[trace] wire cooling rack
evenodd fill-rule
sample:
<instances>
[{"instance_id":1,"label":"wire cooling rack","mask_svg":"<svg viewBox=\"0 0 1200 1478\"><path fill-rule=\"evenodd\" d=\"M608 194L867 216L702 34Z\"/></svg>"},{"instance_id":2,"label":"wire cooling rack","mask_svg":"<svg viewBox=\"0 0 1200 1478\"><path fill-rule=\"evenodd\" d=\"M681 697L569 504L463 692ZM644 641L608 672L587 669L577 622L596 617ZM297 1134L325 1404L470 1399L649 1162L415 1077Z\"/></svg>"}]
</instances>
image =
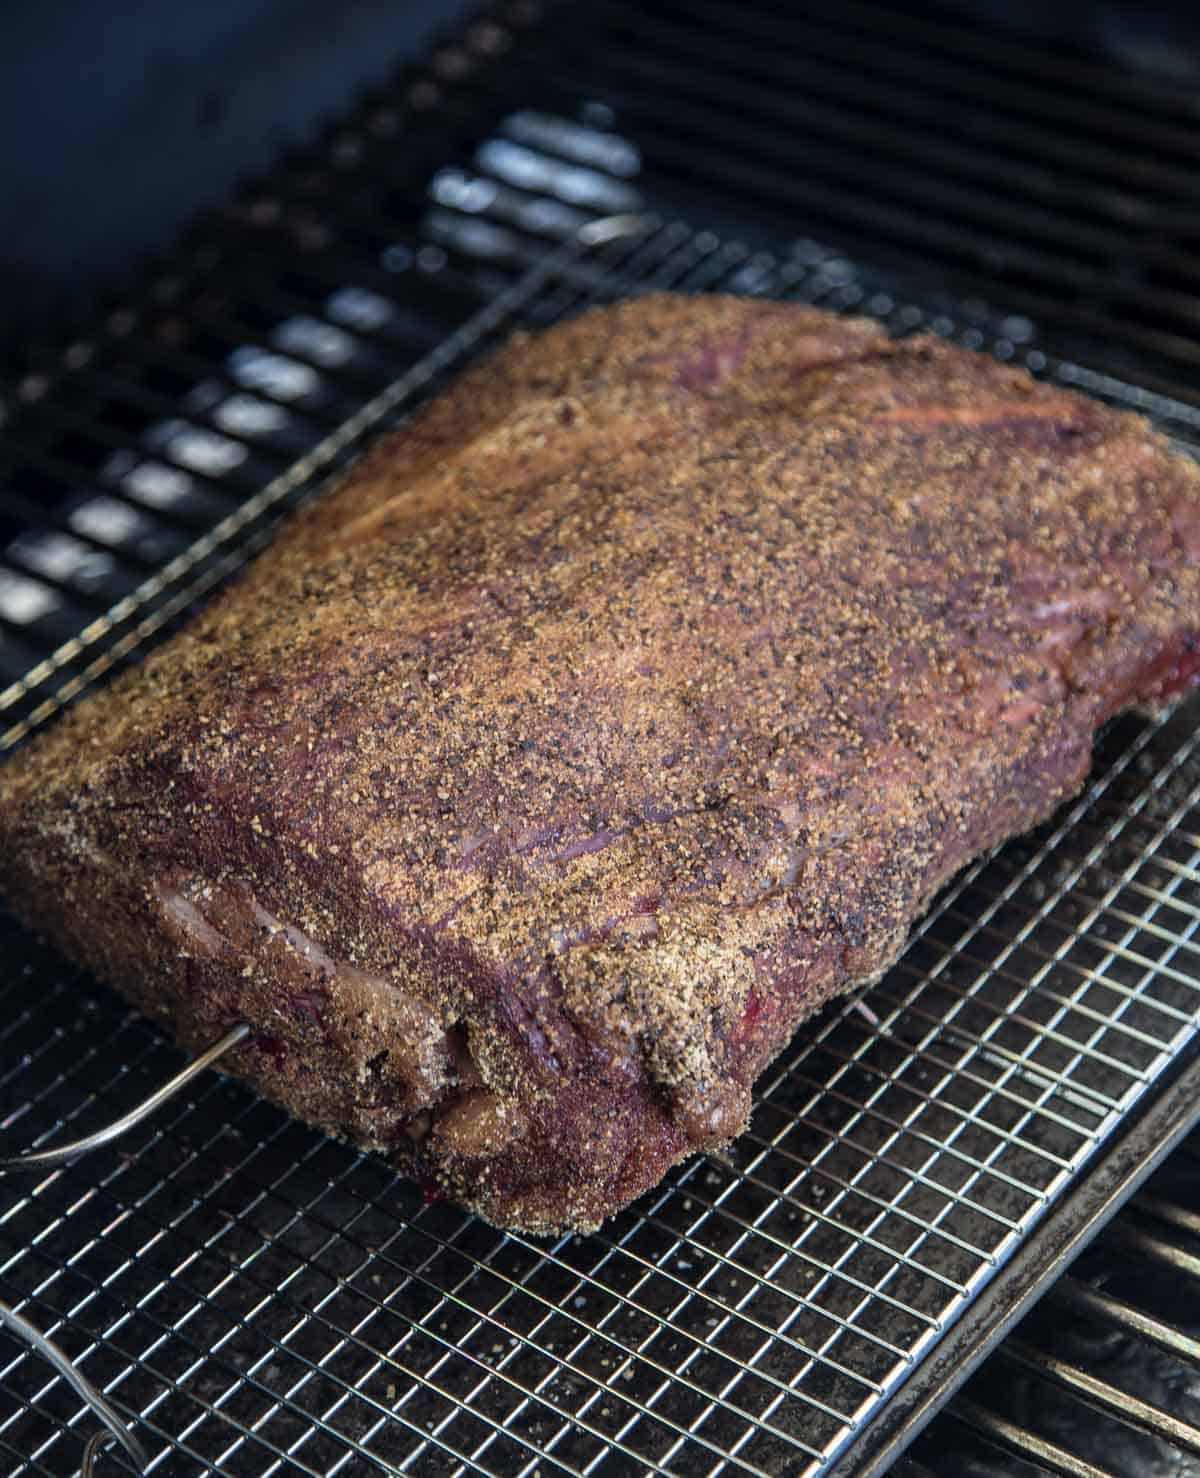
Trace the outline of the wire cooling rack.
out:
<instances>
[{"instance_id":1,"label":"wire cooling rack","mask_svg":"<svg viewBox=\"0 0 1200 1478\"><path fill-rule=\"evenodd\" d=\"M1128 1184L1193 1116L1182 1081L1200 1021L1200 758L1191 707L1155 723L1121 720L1104 733L1088 791L1042 829L967 870L919 925L906 955L878 987L811 1022L760 1082L751 1127L725 1157L693 1160L595 1236L542 1243L499 1232L446 1204L427 1204L381 1162L319 1137L214 1073L121 1144L66 1169L4 1181L0 1198L0 1295L53 1337L136 1426L157 1474L265 1474L821 1474L878 1471L879 1433L902 1404L908 1431L935 1397L929 1372L953 1349L946 1388L1104 1208L1095 1170L1125 1153ZM545 324L591 301L651 288L745 291L871 312L901 332L929 326L1156 416L1182 440L1200 439L1196 411L1015 343L998 322L928 313L818 249L768 257L689 229L641 221L634 235L550 255L401 379L158 575L0 696L6 746L166 628L267 539L273 521L382 423L402 413L468 358L521 324ZM158 1032L10 924L4 924L0 1112L14 1146L77 1132L134 1101L179 1062ZM91 1421L74 1394L30 1353L0 1342L0 1448L12 1474L73 1472Z\"/></svg>"}]
</instances>

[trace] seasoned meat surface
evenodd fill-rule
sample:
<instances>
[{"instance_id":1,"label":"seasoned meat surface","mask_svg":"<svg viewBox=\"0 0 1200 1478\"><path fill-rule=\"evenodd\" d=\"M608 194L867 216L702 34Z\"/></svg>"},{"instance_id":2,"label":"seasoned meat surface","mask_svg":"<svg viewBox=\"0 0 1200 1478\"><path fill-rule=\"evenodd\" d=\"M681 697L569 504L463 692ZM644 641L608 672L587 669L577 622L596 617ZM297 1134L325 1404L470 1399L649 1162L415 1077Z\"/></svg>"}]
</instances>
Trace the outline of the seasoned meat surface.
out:
<instances>
[{"instance_id":1,"label":"seasoned meat surface","mask_svg":"<svg viewBox=\"0 0 1200 1478\"><path fill-rule=\"evenodd\" d=\"M232 1067L300 1117L392 1159L499 1224L539 1233L596 1226L693 1151L721 1146L744 1126L753 1080L806 1016L889 966L933 892L970 858L1044 817L1083 783L1095 728L1125 705L1160 706L1200 672L1200 475L1141 421L927 337L893 343L874 325L764 301L651 297L588 313L537 338L520 337L465 377L305 511L235 586L139 669L87 699L0 770L0 882L12 908L193 1045L244 1019L254 1030Z\"/></svg>"}]
</instances>

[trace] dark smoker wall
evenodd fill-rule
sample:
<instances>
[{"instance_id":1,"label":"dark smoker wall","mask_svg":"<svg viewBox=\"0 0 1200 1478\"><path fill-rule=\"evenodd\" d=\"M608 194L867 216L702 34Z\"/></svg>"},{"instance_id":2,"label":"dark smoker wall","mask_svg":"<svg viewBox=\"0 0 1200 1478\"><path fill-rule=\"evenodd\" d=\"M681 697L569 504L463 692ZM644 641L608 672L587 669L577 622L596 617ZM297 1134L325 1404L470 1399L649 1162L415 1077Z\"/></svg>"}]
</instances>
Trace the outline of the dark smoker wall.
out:
<instances>
[{"instance_id":1,"label":"dark smoker wall","mask_svg":"<svg viewBox=\"0 0 1200 1478\"><path fill-rule=\"evenodd\" d=\"M282 147L306 139L323 119L346 107L360 88L379 82L401 61L424 53L434 36L466 14L471 0L189 0L0 0L0 339L10 341L28 326L62 322L85 309L95 290L120 284L140 261L167 247L192 212L218 201L241 175L270 166Z\"/></svg>"}]
</instances>

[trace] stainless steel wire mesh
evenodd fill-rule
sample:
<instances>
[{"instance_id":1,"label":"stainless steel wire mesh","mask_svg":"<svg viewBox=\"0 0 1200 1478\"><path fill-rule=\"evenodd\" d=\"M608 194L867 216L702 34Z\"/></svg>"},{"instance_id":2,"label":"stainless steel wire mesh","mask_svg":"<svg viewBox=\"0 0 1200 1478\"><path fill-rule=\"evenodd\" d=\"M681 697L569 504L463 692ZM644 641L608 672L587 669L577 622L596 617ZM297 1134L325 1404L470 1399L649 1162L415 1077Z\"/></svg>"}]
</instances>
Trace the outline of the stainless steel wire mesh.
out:
<instances>
[{"instance_id":1,"label":"stainless steel wire mesh","mask_svg":"<svg viewBox=\"0 0 1200 1478\"><path fill-rule=\"evenodd\" d=\"M726 1158L693 1161L596 1236L542 1244L499 1232L445 1204L427 1204L385 1166L303 1129L235 1084L212 1075L127 1142L70 1168L5 1182L0 1197L0 1293L73 1354L96 1385L134 1419L160 1473L818 1474L839 1458L1045 1216L1138 1104L1162 1089L1200 1023L1200 760L1192 710L1160 721L1121 720L1105 733L1088 791L1039 832L970 868L922 921L902 962L860 1001L844 1002L807 1027L761 1081L752 1126ZM926 314L816 250L774 258L674 225L586 253L568 249L547 260L186 556L0 698L9 743L170 621L261 544L272 518L379 422L405 408L465 358L520 323L546 323L590 300L655 287L749 291L871 311L902 331L929 324ZM74 1131L135 1098L176 1060L157 1032L7 925L0 1110L14 1144ZM76 1398L28 1353L0 1344L0 1447L13 1474L72 1471L90 1426ZM1142 391L1025 350L1038 368L1127 404L1146 405ZM1154 404L1185 439L1197 413ZM970 342L1003 338L973 321ZM964 326L943 316L934 329L956 335Z\"/></svg>"},{"instance_id":2,"label":"stainless steel wire mesh","mask_svg":"<svg viewBox=\"0 0 1200 1478\"><path fill-rule=\"evenodd\" d=\"M1062 1275L916 1443L894 1478L949 1477L979 1471L1062 1474L1067 1478L1141 1478L1147 1474L1189 1473L1200 1450L1196 1376L1200 1368L1200 1341L1195 1335L1200 1297L1200 1214L1196 1210L1199 1143L1194 1132Z\"/></svg>"}]
</instances>

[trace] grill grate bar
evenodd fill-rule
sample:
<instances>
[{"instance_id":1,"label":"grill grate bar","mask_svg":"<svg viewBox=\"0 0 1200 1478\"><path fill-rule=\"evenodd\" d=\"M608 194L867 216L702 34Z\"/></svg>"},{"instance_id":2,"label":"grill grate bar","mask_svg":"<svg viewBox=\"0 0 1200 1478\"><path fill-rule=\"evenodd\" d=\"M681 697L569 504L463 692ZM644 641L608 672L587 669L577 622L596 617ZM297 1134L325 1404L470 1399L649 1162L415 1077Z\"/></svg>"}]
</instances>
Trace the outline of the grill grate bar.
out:
<instances>
[{"instance_id":1,"label":"grill grate bar","mask_svg":"<svg viewBox=\"0 0 1200 1478\"><path fill-rule=\"evenodd\" d=\"M129 502L118 489L99 486L95 480L95 471L84 461L76 461L57 452L51 452L27 442L18 451L23 464L72 487L93 490ZM90 441L97 442L111 452L118 452L126 448L126 439L113 431L102 437L94 433L91 419L71 413L56 413L52 421L65 435L84 432ZM231 486L230 476L221 477L185 466L168 455L164 459L200 481L229 504L230 496L237 497L237 480ZM189 523L196 528L208 528L213 522L211 515L189 520L176 515L180 522ZM12 444L0 433L0 455L13 453Z\"/></svg>"},{"instance_id":2,"label":"grill grate bar","mask_svg":"<svg viewBox=\"0 0 1200 1478\"><path fill-rule=\"evenodd\" d=\"M180 407L179 395L158 389L130 375L99 367L79 371L75 381L86 391L93 392L109 406L134 411L150 420L156 417L178 419ZM209 374L197 383L205 387L212 386L218 393L211 408L201 404L194 391L187 399L187 419L190 424L199 425L241 449L246 456L256 455L287 464L293 457L273 446L268 436L233 429L220 414L230 400L251 398L245 388L227 377L220 380ZM313 423L296 425L293 429L308 441L317 442L322 430L332 430L342 418L318 407L298 412L284 401L274 400L272 404L287 412L289 420ZM217 479L213 479L227 497L228 487ZM187 462L188 471L197 470Z\"/></svg>"},{"instance_id":3,"label":"grill grate bar","mask_svg":"<svg viewBox=\"0 0 1200 1478\"><path fill-rule=\"evenodd\" d=\"M1066 1478L1120 1478L1114 1474L1078 1457L1070 1451L1012 1420L1002 1417L973 1401L960 1397L946 1409L955 1422L967 1424L974 1430L984 1434L999 1447L1020 1458L1034 1462L1047 1472Z\"/></svg>"},{"instance_id":4,"label":"grill grate bar","mask_svg":"<svg viewBox=\"0 0 1200 1478\"><path fill-rule=\"evenodd\" d=\"M146 641L183 608L244 562L257 548L255 526L267 513L286 503L319 472L335 466L338 457L395 408L429 384L461 355L466 346L482 342L536 294L545 276L554 274L553 258L486 305L471 320L445 339L409 373L392 383L302 459L237 508L188 551L92 627L86 635L86 646L94 647L138 609L155 608L140 620L135 636L118 640L110 653L101 652L78 678L69 679L58 693L35 709L30 721L42 722L112 665L114 659ZM40 686L84 652L83 640L59 650L23 682L0 693L0 713L16 705L35 686ZM28 732L29 719L0 734L0 752ZM162 593L199 568L201 572L169 600ZM204 568L222 546L231 546L228 554Z\"/></svg>"},{"instance_id":5,"label":"grill grate bar","mask_svg":"<svg viewBox=\"0 0 1200 1478\"><path fill-rule=\"evenodd\" d=\"M1092 1314L1129 1333L1152 1343L1169 1354L1194 1365L1200 1366L1200 1341L1163 1320L1151 1316L1129 1303L1114 1297L1068 1274L1058 1279L1045 1296L1048 1301L1059 1304L1075 1313Z\"/></svg>"},{"instance_id":6,"label":"grill grate bar","mask_svg":"<svg viewBox=\"0 0 1200 1478\"><path fill-rule=\"evenodd\" d=\"M1200 1237L1200 1213L1167 1200L1161 1196L1146 1194L1142 1194L1136 1198L1133 1204L1140 1211L1177 1229Z\"/></svg>"},{"instance_id":7,"label":"grill grate bar","mask_svg":"<svg viewBox=\"0 0 1200 1478\"><path fill-rule=\"evenodd\" d=\"M1111 100L1097 101L1097 91L1118 95L1131 123L1127 138L1154 145L1153 155L1169 154L1175 149L1187 160L1200 155L1200 131L1193 126L1178 126L1144 114L1167 99L1180 98L1190 116L1192 99L1160 78L1151 86L1128 80L1122 70L1078 63L1077 91L1072 88L1071 64L1056 56L1051 67L1037 45L1015 45L1010 38L957 25L944 15L933 25L901 9L857 3L832 11L803 11L762 4L735 10L704 0L692 12L670 2L658 9L703 18L709 25L752 39L768 14L773 25L772 50L777 55L816 48L822 39L842 57L851 45L865 68L880 66L893 78L898 74L897 51L924 85L941 94L961 94L970 101L985 96L997 110L1045 120L1055 128L1076 129L1089 138L1105 138ZM1055 87L1047 89L1029 81L1035 71L1054 77ZM1012 81L1002 60L1006 51L1014 57L1017 82ZM1173 120L1179 117L1177 109L1167 108ZM895 22L901 13L905 23L902 29Z\"/></svg>"},{"instance_id":8,"label":"grill grate bar","mask_svg":"<svg viewBox=\"0 0 1200 1478\"><path fill-rule=\"evenodd\" d=\"M811 166L813 173L837 182L852 168L865 171L864 192L872 201L897 200L938 211L948 219L972 221L979 236L987 225L1009 234L1018 223L1002 209L1006 186L1027 196L1018 224L1029 262L1037 261L1043 280L1067 282L1072 260L1061 252L1068 246L1076 269L1096 267L1124 252L1128 212L1081 181L1072 200L1070 189L1007 166L1002 155L991 159L991 173L982 176L977 151L956 146L932 131L927 140L909 130L897 137L843 106L821 104L808 92L764 96L755 84L739 84L727 75L717 79L698 76L692 66L676 60L662 47L633 56L621 45L608 55L608 64L642 80L646 90L634 105L637 118L655 125L654 145L646 144L652 159L663 135L696 139L711 132L711 114L706 120L702 102L714 87L726 108L719 145L733 172L741 160L754 159L754 168L777 171L780 180L795 181L789 162L789 131L802 131L820 142L821 155ZM1181 317L1198 310L1196 296L1137 284L1111 284L1115 295ZM647 46L663 28L631 16L626 26ZM1097 215L1108 201L1110 225ZM764 123L770 127L771 143L763 147ZM869 145L864 156L854 145ZM606 61L604 51L590 60ZM1032 204L1042 198L1052 205Z\"/></svg>"},{"instance_id":9,"label":"grill grate bar","mask_svg":"<svg viewBox=\"0 0 1200 1478\"><path fill-rule=\"evenodd\" d=\"M1200 1435L1189 1394L1200 1359L1200 1343L1189 1333L1200 1288L1200 1260L1175 1257L1184 1250L1145 1233L1144 1219L1151 1216L1193 1240L1200 1231L1200 1221L1189 1206L1193 1178L1185 1161L1195 1154L1195 1137L1185 1141L1053 1286L989 1362L984 1364L931 1428L917 1440L916 1453L934 1460L938 1472L950 1475L991 1461L988 1443L996 1443L1043 1472L1110 1471L1112 1476L1187 1467L1200 1447Z\"/></svg>"},{"instance_id":10,"label":"grill grate bar","mask_svg":"<svg viewBox=\"0 0 1200 1478\"><path fill-rule=\"evenodd\" d=\"M60 530L61 520L52 509L39 505L24 495L11 489L4 489L0 494L0 518L8 519L20 525L26 530ZM86 530L72 530L71 536L94 553L108 554L108 545ZM138 570L152 568L155 564L141 556L135 547L131 547L126 554L127 561Z\"/></svg>"},{"instance_id":11,"label":"grill grate bar","mask_svg":"<svg viewBox=\"0 0 1200 1478\"><path fill-rule=\"evenodd\" d=\"M882 150L895 145L879 125L912 128L921 144L943 143L930 120L928 95L898 82L895 50L881 66L881 53L848 49L838 36L831 37L812 13L794 18L805 34L795 33L796 48L782 51L746 41L726 7L703 7L700 14L722 33L723 87L736 77L740 94L751 109L783 110L790 98L781 89L828 103L831 111L868 118L877 125L867 140ZM1049 163L1075 169L1081 176L1107 185L1111 196L1115 182L1133 194L1191 190L1189 167L1166 160L1160 150L1153 157L1128 151L1122 143L1091 129L1078 133L1068 132L1057 118L1050 129L1040 128L1023 110L998 108L975 111L970 136L975 153L939 151L938 158L951 161L977 179L980 147L987 147L989 160L1008 165L1007 179L1018 188L1037 188L1039 172ZM692 12L682 23L668 14L657 19L627 7L619 19L622 29L654 41L660 56L686 58L683 77L703 75L711 56L710 33L697 30ZM977 77L948 72L939 79L939 96L978 103ZM1092 208L1104 209L1105 200L1092 200ZM1200 153L1200 139L1191 153Z\"/></svg>"},{"instance_id":12,"label":"grill grate bar","mask_svg":"<svg viewBox=\"0 0 1200 1478\"><path fill-rule=\"evenodd\" d=\"M344 418L322 398L301 391L299 395L276 387L269 377L260 376L248 382L229 367L228 356L204 354L183 343L160 344L147 335L132 340L124 334L113 334L101 339L92 359L109 367L103 371L105 381L114 387L131 382L140 390L150 381L165 379L191 387L212 384L225 396L250 395L288 413L298 404L304 418L331 430ZM174 416L178 411L178 403L162 392L162 412ZM290 355L284 357L304 371L314 367ZM86 370L78 372L84 385L89 383Z\"/></svg>"},{"instance_id":13,"label":"grill grate bar","mask_svg":"<svg viewBox=\"0 0 1200 1478\"><path fill-rule=\"evenodd\" d=\"M1180 1449L1195 1455L1200 1454L1200 1430L1124 1390L1120 1389L1071 1362L1056 1357L1013 1336L1000 1345L997 1356L1005 1362L1045 1378L1082 1399L1090 1406L1123 1423L1167 1440Z\"/></svg>"},{"instance_id":14,"label":"grill grate bar","mask_svg":"<svg viewBox=\"0 0 1200 1478\"><path fill-rule=\"evenodd\" d=\"M1142 1255L1149 1260L1171 1267L1191 1278L1200 1279L1200 1257L1172 1243L1166 1241L1123 1219L1112 1229L1110 1236L1114 1242Z\"/></svg>"}]
</instances>

